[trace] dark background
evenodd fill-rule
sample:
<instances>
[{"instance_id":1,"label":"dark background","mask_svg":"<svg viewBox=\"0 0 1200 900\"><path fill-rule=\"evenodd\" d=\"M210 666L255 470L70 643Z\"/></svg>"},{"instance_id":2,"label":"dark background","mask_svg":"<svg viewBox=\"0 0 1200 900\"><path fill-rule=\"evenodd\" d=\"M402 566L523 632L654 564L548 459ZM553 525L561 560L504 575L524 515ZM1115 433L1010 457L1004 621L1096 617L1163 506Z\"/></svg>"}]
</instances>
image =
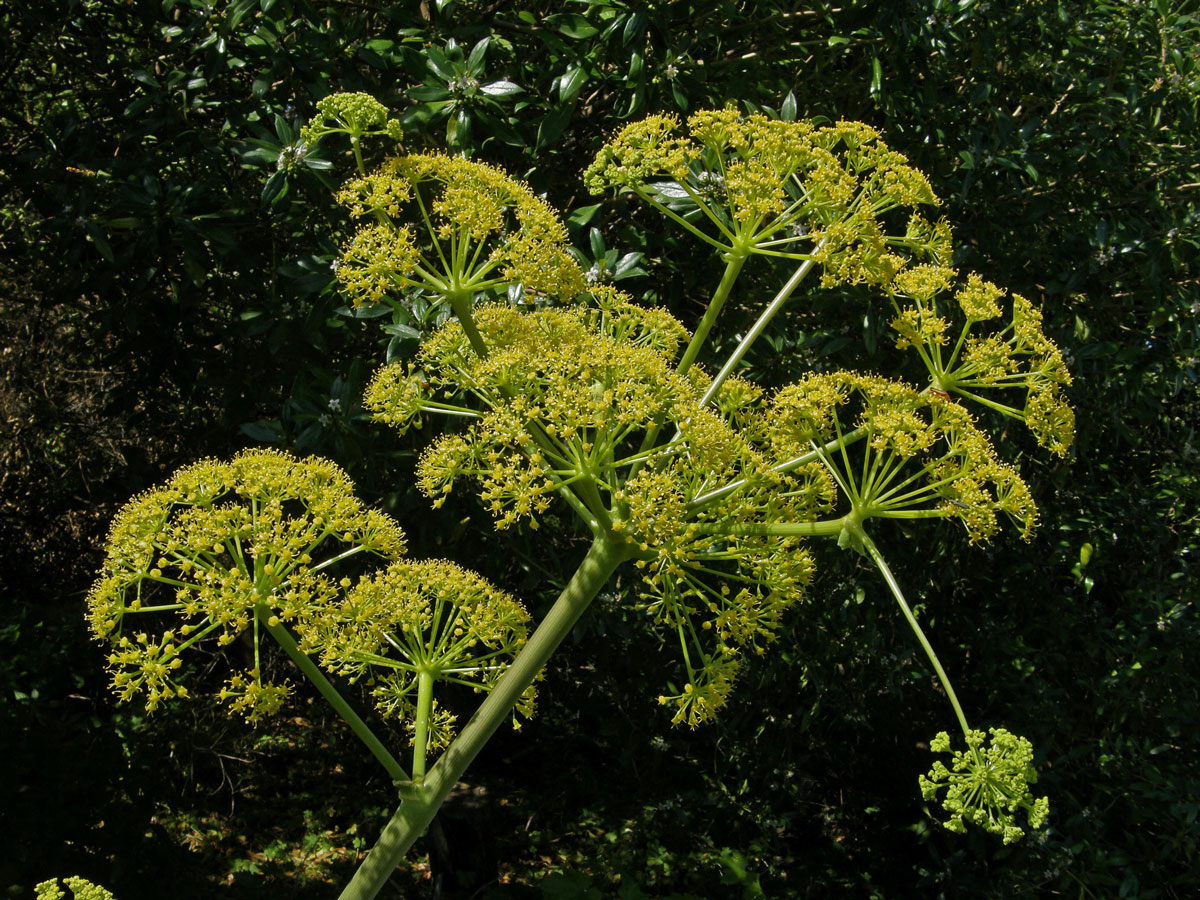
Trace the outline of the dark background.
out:
<instances>
[{"instance_id":1,"label":"dark background","mask_svg":"<svg viewBox=\"0 0 1200 900\"><path fill-rule=\"evenodd\" d=\"M0 761L0 888L25 898L39 879L79 872L129 900L157 897L330 898L390 810L391 789L330 712L302 697L270 731L255 732L202 701L147 716L114 703L81 613L111 515L131 496L193 459L266 443L331 457L350 470L364 498L397 514L419 554L488 558L491 575L541 610L581 550L571 533L501 543L469 502L432 516L408 483L415 447L366 422L356 399L389 344L374 323L339 315L328 266L345 226L328 193L349 165L276 174L275 158L325 94L367 90L405 119L408 149L448 147L503 165L567 212L592 205L578 176L606 135L641 114L726 104L779 109L790 94L801 117L864 119L929 175L955 228L960 264L1032 299L1071 363L1079 430L1072 457L1052 461L1014 435L1002 452L1020 465L1041 505L1042 529L1029 546L1009 537L976 549L951 527L879 529L878 539L927 625L973 721L1001 724L1033 740L1052 811L1048 830L1015 846L947 833L921 802L915 779L931 762L923 744L954 719L879 579L852 556L822 547L820 580L770 656L745 675L723 720L698 732L677 731L654 701L674 660L623 606L618 582L551 664L537 719L490 745L444 818L456 855L442 897L667 897L1190 897L1200 891L1200 775L1193 738L1200 723L1195 570L1198 539L1197 393L1200 5L1194 0L912 0L898 3L618 2L305 3L300 0L0 2L0 543ZM847 365L889 371L894 363L878 298L816 293L780 322L749 361L764 383L780 383L809 368ZM620 284L692 322L717 266L646 212L609 202L573 217L574 242L588 254L591 226L618 252L642 251L647 275ZM435 896L425 857L415 852L392 896ZM519 84L521 92L450 89L448 73ZM488 40L478 67L455 61Z\"/></svg>"}]
</instances>

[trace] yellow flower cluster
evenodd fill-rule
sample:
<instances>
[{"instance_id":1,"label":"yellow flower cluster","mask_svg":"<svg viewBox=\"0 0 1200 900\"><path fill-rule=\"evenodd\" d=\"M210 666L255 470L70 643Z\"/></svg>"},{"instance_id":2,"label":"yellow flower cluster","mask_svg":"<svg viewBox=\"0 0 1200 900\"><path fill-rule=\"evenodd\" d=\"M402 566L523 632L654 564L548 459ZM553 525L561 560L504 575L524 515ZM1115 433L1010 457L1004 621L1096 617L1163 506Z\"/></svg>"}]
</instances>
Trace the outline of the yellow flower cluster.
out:
<instances>
[{"instance_id":1,"label":"yellow flower cluster","mask_svg":"<svg viewBox=\"0 0 1200 900\"><path fill-rule=\"evenodd\" d=\"M417 469L422 489L439 506L460 479L471 480L501 529L525 520L533 525L558 493L598 529L623 537L634 553L644 581L642 598L657 623L680 639L690 688L676 693L677 721L695 725L716 710L732 685L742 651L760 651L773 637L785 609L803 596L812 574L812 560L794 538L717 534L712 527L721 523L806 520L832 503L833 483L817 462L785 473L773 470L753 439L768 432L759 390L736 377L723 384L711 409L698 402L712 382L697 368L680 377L671 366L673 356L689 336L680 324L665 313L634 306L616 292L597 291L595 307L543 309L525 314L504 306L478 308L474 320L489 349L487 357L476 356L459 322L449 321L426 339L410 368L394 364L380 371L368 390L366 404L381 419L406 430L428 412L450 413L466 425L442 435L424 452ZM735 481L740 488L719 499L696 504L705 493ZM678 430L673 440L655 438L667 426Z\"/></svg>"},{"instance_id":2,"label":"yellow flower cluster","mask_svg":"<svg viewBox=\"0 0 1200 900\"><path fill-rule=\"evenodd\" d=\"M74 900L115 900L114 895L106 889L81 877L73 876L62 879L63 884L72 892ZM58 879L41 882L35 886L35 900L63 900L67 896L59 886Z\"/></svg>"},{"instance_id":3,"label":"yellow flower cluster","mask_svg":"<svg viewBox=\"0 0 1200 900\"><path fill-rule=\"evenodd\" d=\"M731 108L696 112L683 124L673 116L654 116L628 126L603 147L585 173L585 183L594 194L613 188L631 190L725 253L757 253L795 258L813 258L823 265L823 284L854 283L887 284L913 257L948 258L950 230L943 224L932 226L914 212L919 207L940 204L925 176L885 145L871 127L850 121L820 128L808 122L783 122L758 114L744 116ZM904 234L888 235L882 217L898 208L910 211ZM699 210L710 227L705 231L688 212Z\"/></svg>"},{"instance_id":4,"label":"yellow flower cluster","mask_svg":"<svg viewBox=\"0 0 1200 900\"><path fill-rule=\"evenodd\" d=\"M1063 390L1072 382L1060 350L1043 332L1041 315L1026 298L1013 293L1011 322L980 335L978 326L1001 319L1005 291L972 273L953 293L953 304L944 299L956 283L956 271L946 266L920 265L898 274L888 289L896 313L891 323L898 336L895 344L902 349L915 349L928 369L933 386L940 390L961 396L1024 422L1042 446L1061 456L1067 453L1074 437L1074 415ZM956 341L951 345L949 316L957 312L963 320ZM1001 401L1003 392L1024 392L1022 404Z\"/></svg>"},{"instance_id":5,"label":"yellow flower cluster","mask_svg":"<svg viewBox=\"0 0 1200 900\"><path fill-rule=\"evenodd\" d=\"M394 301L398 292L414 288L429 292L437 299L452 297L471 298L517 284L526 292L561 300L573 299L586 284L581 270L568 251L567 231L553 209L524 185L492 166L438 153L388 158L370 174L350 180L337 195L353 217L369 219L344 246L337 267L337 278L354 304ZM411 227L395 222L404 217L423 224L426 235L418 240Z\"/></svg>"},{"instance_id":6,"label":"yellow flower cluster","mask_svg":"<svg viewBox=\"0 0 1200 900\"><path fill-rule=\"evenodd\" d=\"M984 731L972 730L966 734L967 751L954 751L950 768L938 760L927 775L918 779L925 800L936 799L938 791L946 790L941 804L951 817L943 824L949 830L964 834L968 822L1002 837L1004 844L1014 843L1024 835L1024 830L1017 824L1016 815L1023 811L1029 827L1036 830L1044 823L1050 809L1047 797L1033 798L1029 785L1037 782L1031 742L1002 728L991 728L989 745ZM931 751L941 753L952 753L948 733L940 732L930 744Z\"/></svg>"},{"instance_id":7,"label":"yellow flower cluster","mask_svg":"<svg viewBox=\"0 0 1200 900\"><path fill-rule=\"evenodd\" d=\"M998 529L998 514L1005 513L1028 539L1036 526L1037 511L1027 486L1012 467L1000 461L987 438L961 404L883 378L846 372L810 376L777 392L771 403L774 428L771 437L780 455L792 455L833 440L842 440L844 446L822 455L858 518L955 518L962 522L972 543L991 538ZM855 443L847 439L856 431L863 437Z\"/></svg>"},{"instance_id":8,"label":"yellow flower cluster","mask_svg":"<svg viewBox=\"0 0 1200 900\"><path fill-rule=\"evenodd\" d=\"M356 139L366 135L386 135L397 141L401 138L402 130L400 121L388 118L388 109L368 94L361 92L331 94L317 102L317 113L301 130L301 140L307 145L312 146L323 136L333 133L345 133Z\"/></svg>"},{"instance_id":9,"label":"yellow flower cluster","mask_svg":"<svg viewBox=\"0 0 1200 900\"><path fill-rule=\"evenodd\" d=\"M281 451L248 451L227 462L205 460L180 470L165 485L138 496L120 511L111 526L103 571L87 597L89 617L94 635L113 644L109 660L115 690L126 700L144 693L147 710L188 691L176 681L184 664L180 654L207 636L226 646L253 623L257 635L260 615L302 627L314 611L335 602L344 584L333 579L339 561L365 551L391 560L403 554L406 545L400 528L384 514L363 507L353 495L351 482L342 470L321 458L297 459ZM258 664L234 676L220 695L253 721L279 708L288 686L264 683ZM168 625L158 636L128 628L128 616L152 613L165 617Z\"/></svg>"},{"instance_id":10,"label":"yellow flower cluster","mask_svg":"<svg viewBox=\"0 0 1200 900\"><path fill-rule=\"evenodd\" d=\"M414 723L421 675L439 682L459 684L476 691L491 689L526 642L529 616L518 601L475 574L447 561L422 561L399 561L355 585L342 603L317 624L308 643L322 651L323 665L354 680L369 676L381 714ZM430 748L444 747L453 737L453 716L439 708L433 710ZM534 695L532 686L522 701L521 713L531 715Z\"/></svg>"},{"instance_id":11,"label":"yellow flower cluster","mask_svg":"<svg viewBox=\"0 0 1200 900\"><path fill-rule=\"evenodd\" d=\"M376 223L360 227L343 247L336 271L336 276L342 289L350 298L354 306L383 302L393 295L398 285L404 285L421 261L411 228L403 227L397 228L387 224Z\"/></svg>"}]
</instances>

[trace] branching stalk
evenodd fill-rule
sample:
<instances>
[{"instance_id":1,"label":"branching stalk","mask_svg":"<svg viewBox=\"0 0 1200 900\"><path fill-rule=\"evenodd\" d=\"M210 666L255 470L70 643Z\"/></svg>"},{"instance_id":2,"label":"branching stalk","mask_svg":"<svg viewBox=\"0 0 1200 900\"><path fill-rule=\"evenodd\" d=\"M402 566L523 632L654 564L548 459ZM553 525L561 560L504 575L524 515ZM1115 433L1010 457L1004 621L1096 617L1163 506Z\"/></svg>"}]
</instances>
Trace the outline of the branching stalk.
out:
<instances>
[{"instance_id":1,"label":"branching stalk","mask_svg":"<svg viewBox=\"0 0 1200 900\"><path fill-rule=\"evenodd\" d=\"M595 541L569 583L523 649L462 731L428 772L423 784L406 785L399 808L384 828L380 838L338 900L373 900L412 845L424 832L454 785L503 721L509 717L519 700L541 671L550 657L619 565L630 556L629 545L607 533Z\"/></svg>"},{"instance_id":2,"label":"branching stalk","mask_svg":"<svg viewBox=\"0 0 1200 900\"><path fill-rule=\"evenodd\" d=\"M815 264L812 258L803 262L779 291L725 363L700 401L701 406L708 405L752 345L761 335L769 323L784 305ZM818 252L824 244L823 240L813 252Z\"/></svg>"},{"instance_id":3,"label":"branching stalk","mask_svg":"<svg viewBox=\"0 0 1200 900\"><path fill-rule=\"evenodd\" d=\"M260 603L255 608L255 617L287 653L292 660L384 767L394 781L409 781L409 775L316 665L309 656L301 651L297 643L285 626L280 623L271 624L272 611L264 604Z\"/></svg>"}]
</instances>

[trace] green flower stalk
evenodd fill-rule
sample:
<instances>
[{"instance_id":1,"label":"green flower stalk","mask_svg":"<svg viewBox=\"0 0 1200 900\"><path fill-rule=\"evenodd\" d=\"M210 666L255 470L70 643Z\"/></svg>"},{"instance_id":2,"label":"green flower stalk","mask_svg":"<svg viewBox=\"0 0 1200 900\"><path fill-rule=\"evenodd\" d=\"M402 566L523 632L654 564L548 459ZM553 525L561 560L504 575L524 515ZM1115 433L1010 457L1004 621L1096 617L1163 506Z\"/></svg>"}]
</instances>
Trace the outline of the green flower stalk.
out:
<instances>
[{"instance_id":1,"label":"green flower stalk","mask_svg":"<svg viewBox=\"0 0 1200 900\"><path fill-rule=\"evenodd\" d=\"M322 138L332 134L346 134L349 138L359 172L364 170L361 142L363 137L384 136L398 143L403 137L402 125L398 120L389 118L387 108L368 94L360 92L332 94L317 102L317 111L306 126L301 128L300 137L302 143L310 148L316 145Z\"/></svg>"},{"instance_id":2,"label":"green flower stalk","mask_svg":"<svg viewBox=\"0 0 1200 900\"><path fill-rule=\"evenodd\" d=\"M1043 825L1049 810L1048 798L1033 798L1029 786L1038 780L1032 764L1033 752L1030 742L1001 728L991 728L990 747L983 731L971 730L966 732L967 751L952 751L948 734L940 732L931 743L931 751L938 753L953 753L950 768L938 760L927 775L919 778L922 794L926 800L934 800L943 789L942 807L952 815L943 824L948 830L964 833L968 822L1002 837L1006 845L1018 840L1026 833L1017 823L1017 815L1023 811L1028 828L1036 830Z\"/></svg>"}]
</instances>

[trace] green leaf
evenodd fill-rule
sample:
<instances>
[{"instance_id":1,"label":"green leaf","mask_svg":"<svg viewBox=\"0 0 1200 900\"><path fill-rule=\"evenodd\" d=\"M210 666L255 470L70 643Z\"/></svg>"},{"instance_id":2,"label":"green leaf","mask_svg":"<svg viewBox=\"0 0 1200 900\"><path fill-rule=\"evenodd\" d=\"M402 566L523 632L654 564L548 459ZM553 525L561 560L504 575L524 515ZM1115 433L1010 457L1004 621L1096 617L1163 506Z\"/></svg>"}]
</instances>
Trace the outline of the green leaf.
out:
<instances>
[{"instance_id":1,"label":"green leaf","mask_svg":"<svg viewBox=\"0 0 1200 900\"><path fill-rule=\"evenodd\" d=\"M297 133L286 119L281 115L276 114L274 118L274 122L276 133L282 144L292 144L296 139Z\"/></svg>"},{"instance_id":2,"label":"green leaf","mask_svg":"<svg viewBox=\"0 0 1200 900\"><path fill-rule=\"evenodd\" d=\"M781 107L780 117L783 121L790 122L796 121L798 112L796 98L793 91L789 91L785 98Z\"/></svg>"},{"instance_id":3,"label":"green leaf","mask_svg":"<svg viewBox=\"0 0 1200 900\"><path fill-rule=\"evenodd\" d=\"M602 204L595 204L575 209L566 219L568 225L577 227L581 227L588 224L600 208Z\"/></svg>"},{"instance_id":4,"label":"green leaf","mask_svg":"<svg viewBox=\"0 0 1200 900\"><path fill-rule=\"evenodd\" d=\"M486 36L478 41L471 50L466 63L468 70L471 74L477 75L482 72L488 46L491 40L491 36Z\"/></svg>"},{"instance_id":5,"label":"green leaf","mask_svg":"<svg viewBox=\"0 0 1200 900\"><path fill-rule=\"evenodd\" d=\"M627 45L644 35L646 26L646 15L644 9L638 9L631 15L627 19L622 35L622 44Z\"/></svg>"},{"instance_id":6,"label":"green leaf","mask_svg":"<svg viewBox=\"0 0 1200 900\"><path fill-rule=\"evenodd\" d=\"M239 429L241 433L257 441L271 443L278 443L282 438L282 428L276 420L263 420L242 424Z\"/></svg>"},{"instance_id":7,"label":"green leaf","mask_svg":"<svg viewBox=\"0 0 1200 900\"><path fill-rule=\"evenodd\" d=\"M638 265L644 257L643 253L637 251L624 254L611 270L611 275L614 280L617 280L635 275L646 275L645 271L639 268Z\"/></svg>"},{"instance_id":8,"label":"green leaf","mask_svg":"<svg viewBox=\"0 0 1200 900\"><path fill-rule=\"evenodd\" d=\"M686 95L683 91L678 79L671 80L671 88L672 96L678 108L682 111L687 111L688 107L688 99Z\"/></svg>"},{"instance_id":9,"label":"green leaf","mask_svg":"<svg viewBox=\"0 0 1200 900\"><path fill-rule=\"evenodd\" d=\"M456 68L437 47L428 47L426 51L426 62L427 68L444 81L449 81L457 76Z\"/></svg>"},{"instance_id":10,"label":"green leaf","mask_svg":"<svg viewBox=\"0 0 1200 900\"><path fill-rule=\"evenodd\" d=\"M560 33L568 37L576 39L584 39L593 37L599 33L599 29L592 25L583 15L570 13L547 16L545 22L551 25Z\"/></svg>"},{"instance_id":11,"label":"green leaf","mask_svg":"<svg viewBox=\"0 0 1200 900\"><path fill-rule=\"evenodd\" d=\"M480 88L481 93L493 97L507 97L523 91L522 87L514 82L499 80L482 85Z\"/></svg>"},{"instance_id":12,"label":"green leaf","mask_svg":"<svg viewBox=\"0 0 1200 900\"><path fill-rule=\"evenodd\" d=\"M594 258L599 259L605 255L606 248L604 239L600 230L596 227L592 227L589 232L589 238L590 248Z\"/></svg>"},{"instance_id":13,"label":"green leaf","mask_svg":"<svg viewBox=\"0 0 1200 900\"><path fill-rule=\"evenodd\" d=\"M656 182L647 185L652 189L660 196L667 199L677 200L681 199L685 200L690 199L689 194L678 182L672 181Z\"/></svg>"},{"instance_id":14,"label":"green leaf","mask_svg":"<svg viewBox=\"0 0 1200 900\"><path fill-rule=\"evenodd\" d=\"M264 185L261 195L261 202L265 205L271 205L283 196L287 186L286 175L286 171L280 170L274 173L269 177Z\"/></svg>"},{"instance_id":15,"label":"green leaf","mask_svg":"<svg viewBox=\"0 0 1200 900\"><path fill-rule=\"evenodd\" d=\"M543 118L538 130L536 142L538 148L542 149L555 142L565 129L570 120L574 107L570 105L560 105Z\"/></svg>"},{"instance_id":16,"label":"green leaf","mask_svg":"<svg viewBox=\"0 0 1200 900\"><path fill-rule=\"evenodd\" d=\"M115 256L105 234L101 228L94 223L89 221L84 223L85 230L90 240L104 259L111 263L115 263Z\"/></svg>"},{"instance_id":17,"label":"green leaf","mask_svg":"<svg viewBox=\"0 0 1200 900\"><path fill-rule=\"evenodd\" d=\"M560 102L567 104L572 102L576 99L587 79L586 73L580 66L572 66L558 78L558 90Z\"/></svg>"},{"instance_id":18,"label":"green leaf","mask_svg":"<svg viewBox=\"0 0 1200 900\"><path fill-rule=\"evenodd\" d=\"M630 56L630 60L626 78L631 81L636 81L642 77L644 66L644 57L642 53L635 51Z\"/></svg>"},{"instance_id":19,"label":"green leaf","mask_svg":"<svg viewBox=\"0 0 1200 900\"><path fill-rule=\"evenodd\" d=\"M451 96L450 92L443 87L435 85L420 85L408 89L406 93L408 97L419 102L424 102L439 101L449 99Z\"/></svg>"},{"instance_id":20,"label":"green leaf","mask_svg":"<svg viewBox=\"0 0 1200 900\"><path fill-rule=\"evenodd\" d=\"M469 112L465 109L459 109L447 119L447 141L452 146L458 147L466 145L470 140L472 120Z\"/></svg>"},{"instance_id":21,"label":"green leaf","mask_svg":"<svg viewBox=\"0 0 1200 900\"><path fill-rule=\"evenodd\" d=\"M385 303L364 304L357 306L341 306L336 309L336 314L356 319L373 319L392 314L392 307Z\"/></svg>"}]
</instances>

